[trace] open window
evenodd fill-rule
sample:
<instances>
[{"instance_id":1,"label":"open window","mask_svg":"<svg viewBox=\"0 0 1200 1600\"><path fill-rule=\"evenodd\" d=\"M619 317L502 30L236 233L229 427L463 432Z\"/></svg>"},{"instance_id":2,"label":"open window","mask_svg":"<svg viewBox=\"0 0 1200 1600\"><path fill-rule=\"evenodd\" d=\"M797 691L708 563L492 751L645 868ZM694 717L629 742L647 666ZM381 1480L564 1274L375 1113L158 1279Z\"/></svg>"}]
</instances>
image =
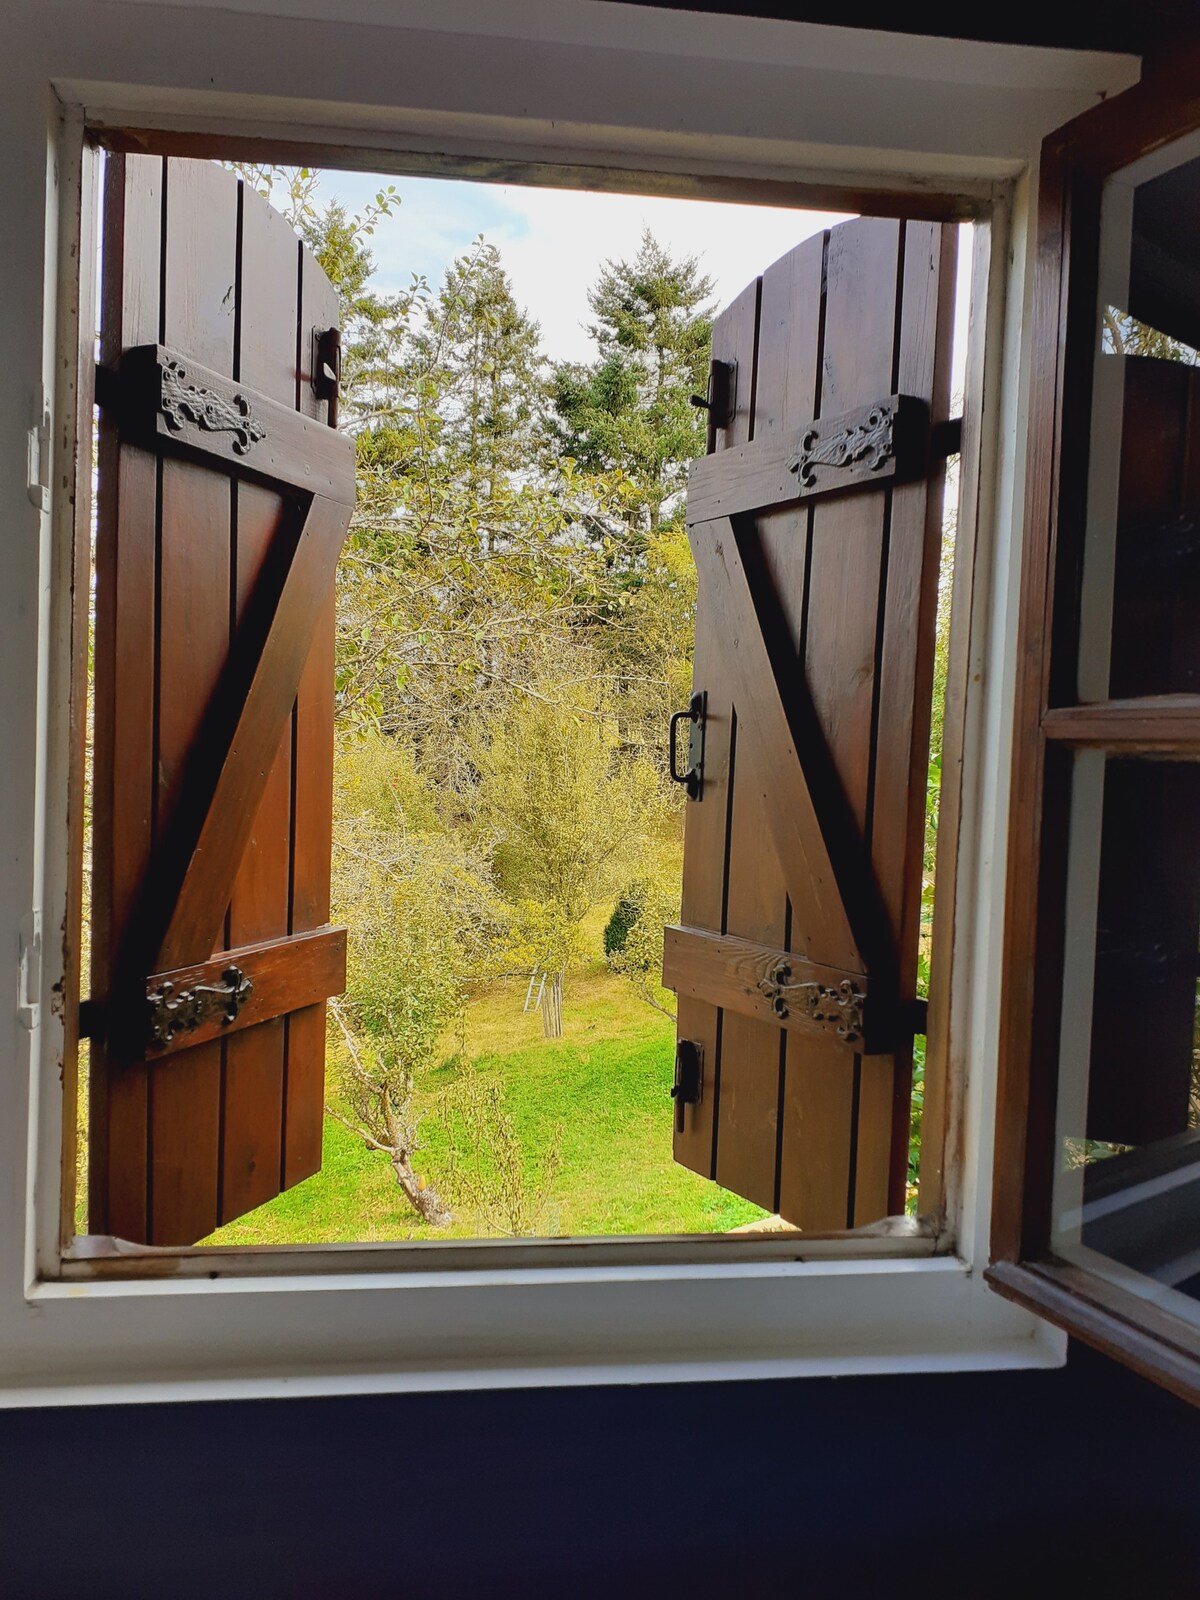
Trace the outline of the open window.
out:
<instances>
[{"instance_id":1,"label":"open window","mask_svg":"<svg viewBox=\"0 0 1200 1600\"><path fill-rule=\"evenodd\" d=\"M0 597L11 661L6 697L6 913L19 965L3 1086L6 1192L0 1395L85 1399L1055 1366L1066 1348L1058 1329L988 1289L979 1267L991 1172L998 922L1012 658L1004 583L1022 533L1008 493L1023 471L1030 283L1028 154L1047 127L1133 81L1137 61L912 38L899 53L866 33L594 8L568 29L513 13L482 34L267 18L240 81L214 85L175 8L158 8L138 48L81 12L75 35L22 57L9 222L15 249L10 427L30 416L28 484L10 496L14 557ZM731 476L753 497L690 519L697 549L740 567L706 577L700 716L681 671L660 717L660 762L672 709L690 880L675 980L692 1016L677 1065L667 1018L648 1112L671 1180L697 1188L718 1178L782 1212L784 1227L747 1235L732 1204L711 1228L428 1240L386 1233L207 1240L306 1194L323 1057L300 1047L307 1017L331 1012L355 925L301 856L329 821L302 826L305 774L329 775L319 738L301 746L307 664L270 663L289 586L331 501L320 559L335 555L352 390L345 316L340 429L328 427L338 364L309 259L261 208L172 170L251 156L303 166L653 196L865 218L794 254L808 226L757 249L728 283L717 368L694 376L713 428L696 480L713 501ZM913 810L923 785L935 513L943 453L953 446L944 387L945 228L975 230L937 860L937 916L926 1020L913 979ZM72 1206L79 1027L95 1060L92 1227ZM86 265L99 255L95 173L111 164L166 175L166 187L113 197L104 219L105 315L93 319ZM78 979L83 822L96 828L96 985ZM129 509L91 587L94 400L101 410L100 522ZM921 1185L899 1217L901 1134L913 1138L925 1030ZM277 446L304 425L303 465L327 461L329 488L295 480ZM733 48L745 120L734 130L711 75ZM190 879L209 902L185 941L169 924ZM746 777L774 746L791 811ZM329 567L314 572L304 649L329 648L319 604ZM94 659L96 790L86 789L84 712ZM791 444L843 452L799 481ZM574 1139L595 1145L599 1118L564 1105ZM206 561L178 546L181 519L202 531ZM224 755L181 767L178 737ZM796 144L796 105L819 107L809 141ZM260 677L273 683L271 715L250 714ZM752 627L745 638L716 614L733 600ZM271 948L286 952L292 991L266 968ZM738 710L732 781L721 752ZM859 427L881 446L850 460ZM138 265L135 228L157 242Z\"/></svg>"},{"instance_id":2,"label":"open window","mask_svg":"<svg viewBox=\"0 0 1200 1600\"><path fill-rule=\"evenodd\" d=\"M348 1048L361 1083L368 1074L343 1010L326 1015L347 984L347 927L331 925L331 855L338 860L334 803L337 566L355 506L355 450L371 458L369 423L339 427L339 296L308 246L251 185L214 161L113 149L105 159L101 267L90 846L90 994L79 1015L90 1058L87 1140L88 1233L124 1258L130 1247L188 1248L210 1237L319 1172L328 1128L327 1051ZM816 231L800 214L789 227L811 235L764 271L714 322L705 395L708 455L693 462L678 533L686 526L699 583L691 705L670 720L669 774L682 784L673 819L685 836L682 913L663 938L662 981L679 996L674 1078L661 1023L653 1122L662 1171L720 1193L725 1226L691 1228L726 1239L744 1214L831 1243L860 1228L870 1249L931 1252L944 1227L940 1172L916 1195L913 1046L928 1030L917 965L932 869L928 779L939 623L949 625L949 580L943 557L946 461L961 449L950 401L960 222L861 217ZM436 729L435 751L457 742L472 785L486 778L486 735L460 718ZM443 570L432 557L422 580L440 606L454 604ZM544 556L579 536L564 516L552 524ZM376 1131L369 1160L402 1155ZM499 536L485 532L487 554L510 559ZM668 765L665 717L654 759ZM392 535L407 513L379 512Z\"/></svg>"},{"instance_id":3,"label":"open window","mask_svg":"<svg viewBox=\"0 0 1200 1600\"><path fill-rule=\"evenodd\" d=\"M1029 496L1022 603L1005 966L1005 1009L991 1282L1194 1401L1200 1392L1200 533L1200 122L1194 94L1196 55L1185 55L1170 71L1059 130L1043 147Z\"/></svg>"}]
</instances>

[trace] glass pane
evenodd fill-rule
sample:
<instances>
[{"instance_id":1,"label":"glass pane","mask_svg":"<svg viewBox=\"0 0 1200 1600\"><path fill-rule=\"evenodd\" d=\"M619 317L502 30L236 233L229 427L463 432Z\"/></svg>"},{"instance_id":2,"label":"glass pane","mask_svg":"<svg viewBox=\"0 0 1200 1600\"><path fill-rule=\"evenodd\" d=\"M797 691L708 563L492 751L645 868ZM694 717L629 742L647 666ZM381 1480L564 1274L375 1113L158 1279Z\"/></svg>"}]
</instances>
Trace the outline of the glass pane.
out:
<instances>
[{"instance_id":1,"label":"glass pane","mask_svg":"<svg viewBox=\"0 0 1200 1600\"><path fill-rule=\"evenodd\" d=\"M1200 153L1191 139L1109 179L1102 204L1098 345L1093 402L1079 690L1082 700L1200 691L1200 327Z\"/></svg>"},{"instance_id":2,"label":"glass pane","mask_svg":"<svg viewBox=\"0 0 1200 1600\"><path fill-rule=\"evenodd\" d=\"M1076 759L1073 786L1058 1134L1061 1159L1056 1180L1055 1247L1065 1255L1097 1254L1138 1274L1200 1321L1200 1036L1197 1029L1200 943L1200 762L1114 758L1086 751Z\"/></svg>"}]
</instances>

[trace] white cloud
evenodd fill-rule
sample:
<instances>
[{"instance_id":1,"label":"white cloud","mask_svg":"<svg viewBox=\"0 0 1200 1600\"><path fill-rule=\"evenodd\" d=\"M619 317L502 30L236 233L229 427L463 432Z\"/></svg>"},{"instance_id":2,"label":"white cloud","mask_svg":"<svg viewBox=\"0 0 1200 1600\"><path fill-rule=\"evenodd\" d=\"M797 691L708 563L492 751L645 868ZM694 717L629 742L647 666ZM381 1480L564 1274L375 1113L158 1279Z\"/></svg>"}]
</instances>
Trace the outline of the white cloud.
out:
<instances>
[{"instance_id":1,"label":"white cloud","mask_svg":"<svg viewBox=\"0 0 1200 1600\"><path fill-rule=\"evenodd\" d=\"M585 327L590 318L586 295L604 261L635 255L645 226L676 256L696 255L701 269L714 279L716 305L725 305L766 266L807 237L842 218L819 213L671 199L506 187L500 194L525 226L502 244L502 254L517 297L540 322L547 350L558 359L587 359L593 352Z\"/></svg>"}]
</instances>

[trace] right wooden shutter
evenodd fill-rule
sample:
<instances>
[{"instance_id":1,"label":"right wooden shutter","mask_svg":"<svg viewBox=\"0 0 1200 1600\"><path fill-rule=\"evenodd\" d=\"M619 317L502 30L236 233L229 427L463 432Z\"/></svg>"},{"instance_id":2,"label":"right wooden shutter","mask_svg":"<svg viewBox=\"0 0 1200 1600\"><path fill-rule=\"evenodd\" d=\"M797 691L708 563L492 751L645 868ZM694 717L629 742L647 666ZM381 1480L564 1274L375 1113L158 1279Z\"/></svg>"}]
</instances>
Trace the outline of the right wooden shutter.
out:
<instances>
[{"instance_id":1,"label":"right wooden shutter","mask_svg":"<svg viewBox=\"0 0 1200 1600\"><path fill-rule=\"evenodd\" d=\"M943 493L933 429L948 419L956 234L954 226L864 217L808 239L762 274L719 318L714 329L710 455L693 467L686 514L699 577L689 793L680 927L666 930L664 980L679 993L675 1159L808 1231L860 1226L905 1209L914 1031L924 1026L915 993Z\"/></svg>"}]
</instances>

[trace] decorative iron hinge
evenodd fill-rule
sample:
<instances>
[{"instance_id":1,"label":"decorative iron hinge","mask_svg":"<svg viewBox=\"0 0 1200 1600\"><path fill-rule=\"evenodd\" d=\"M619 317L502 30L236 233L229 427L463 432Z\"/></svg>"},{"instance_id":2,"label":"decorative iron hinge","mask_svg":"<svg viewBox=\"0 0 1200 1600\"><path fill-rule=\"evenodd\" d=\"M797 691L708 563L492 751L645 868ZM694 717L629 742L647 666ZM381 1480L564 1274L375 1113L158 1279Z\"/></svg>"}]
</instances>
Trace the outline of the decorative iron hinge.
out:
<instances>
[{"instance_id":1,"label":"decorative iron hinge","mask_svg":"<svg viewBox=\"0 0 1200 1600\"><path fill-rule=\"evenodd\" d=\"M249 401L244 395L237 394L231 402L203 387L187 383L187 369L175 358L162 361L159 408L170 430L180 434L187 422L205 432L228 432L234 434L233 449L236 454L246 457L255 445L267 437L266 430L255 417Z\"/></svg>"},{"instance_id":2,"label":"decorative iron hinge","mask_svg":"<svg viewBox=\"0 0 1200 1600\"><path fill-rule=\"evenodd\" d=\"M149 1045L163 1049L179 1034L192 1031L207 1022L218 1021L226 1025L233 1023L253 991L253 984L235 964L223 972L221 983L216 985L198 985L176 992L176 986L169 981L147 994Z\"/></svg>"},{"instance_id":3,"label":"decorative iron hinge","mask_svg":"<svg viewBox=\"0 0 1200 1600\"><path fill-rule=\"evenodd\" d=\"M816 1022L834 1027L837 1037L850 1044L861 1039L865 1030L865 994L848 978L831 987L814 981L791 983L791 966L787 963L779 963L770 976L759 981L757 987L781 1019L793 1014L806 1016Z\"/></svg>"},{"instance_id":4,"label":"decorative iron hinge","mask_svg":"<svg viewBox=\"0 0 1200 1600\"><path fill-rule=\"evenodd\" d=\"M868 472L877 472L893 457L895 449L894 432L896 405L894 398L874 405L864 420L840 427L832 432L824 432L820 423L816 423L802 437L799 450L788 461L788 467L806 489L817 485L817 469L821 467L843 469L857 466Z\"/></svg>"}]
</instances>

